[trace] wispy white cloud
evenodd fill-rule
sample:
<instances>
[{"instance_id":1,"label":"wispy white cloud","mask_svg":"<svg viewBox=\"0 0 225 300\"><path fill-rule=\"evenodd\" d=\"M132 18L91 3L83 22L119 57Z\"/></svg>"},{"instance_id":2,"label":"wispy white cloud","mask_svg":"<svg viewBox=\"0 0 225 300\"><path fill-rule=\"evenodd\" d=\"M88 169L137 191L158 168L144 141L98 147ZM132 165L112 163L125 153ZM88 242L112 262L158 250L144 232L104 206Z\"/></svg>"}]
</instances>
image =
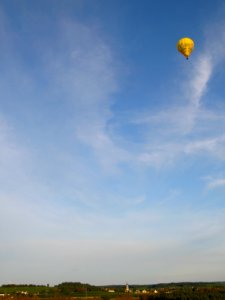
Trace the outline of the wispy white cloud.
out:
<instances>
[{"instance_id":1,"label":"wispy white cloud","mask_svg":"<svg viewBox=\"0 0 225 300\"><path fill-rule=\"evenodd\" d=\"M118 65L115 60L111 49L97 31L79 23L68 22L62 21L58 39L59 42L63 42L64 47L58 51L52 50L47 59L48 61L47 67L51 86L55 86L59 95L68 101L72 107L74 116L73 125L74 123L75 138L92 149L100 164L109 171L115 168L120 161L126 161L130 154L126 150L119 146L113 137L109 126L109 122L113 116L112 107L113 101L113 97L117 92L119 88L118 83Z\"/></svg>"},{"instance_id":2,"label":"wispy white cloud","mask_svg":"<svg viewBox=\"0 0 225 300\"><path fill-rule=\"evenodd\" d=\"M202 54L204 55L200 55L196 62L193 70L191 73L190 86L185 88L190 91L188 91L187 94L187 98L189 99L190 103L193 108L198 109L201 103L202 98L207 89L208 83L212 75L213 69L213 62L212 64L210 55Z\"/></svg>"},{"instance_id":3,"label":"wispy white cloud","mask_svg":"<svg viewBox=\"0 0 225 300\"><path fill-rule=\"evenodd\" d=\"M213 189L221 187L225 187L225 179L216 179L214 180L209 183L208 182L208 187L209 189Z\"/></svg>"},{"instance_id":4,"label":"wispy white cloud","mask_svg":"<svg viewBox=\"0 0 225 300\"><path fill-rule=\"evenodd\" d=\"M3 192L6 188L9 192L12 187L17 185L20 180L20 184L21 183L26 181L28 175L27 173L29 168L28 168L29 155L25 148L21 145L20 145L15 132L14 128L8 124L5 118L1 117L0 124L0 183L1 189Z\"/></svg>"},{"instance_id":5,"label":"wispy white cloud","mask_svg":"<svg viewBox=\"0 0 225 300\"><path fill-rule=\"evenodd\" d=\"M188 154L198 153L202 153L209 154L212 156L214 156L222 160L224 160L225 146L225 136L218 136L220 137L208 138L208 139L191 142L190 142L186 145L185 150L184 152Z\"/></svg>"},{"instance_id":6,"label":"wispy white cloud","mask_svg":"<svg viewBox=\"0 0 225 300\"><path fill-rule=\"evenodd\" d=\"M223 176L206 176L203 178L206 182L206 185L207 189L212 190L219 188L221 188L225 187L225 180Z\"/></svg>"}]
</instances>

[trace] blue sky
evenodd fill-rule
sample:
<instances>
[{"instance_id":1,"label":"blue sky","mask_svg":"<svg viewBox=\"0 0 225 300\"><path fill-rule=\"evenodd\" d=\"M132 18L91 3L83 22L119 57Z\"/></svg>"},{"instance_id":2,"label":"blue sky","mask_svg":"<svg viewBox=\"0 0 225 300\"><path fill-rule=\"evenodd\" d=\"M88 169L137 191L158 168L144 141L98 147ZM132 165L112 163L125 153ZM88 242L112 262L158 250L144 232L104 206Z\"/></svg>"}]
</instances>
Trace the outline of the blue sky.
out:
<instances>
[{"instance_id":1,"label":"blue sky","mask_svg":"<svg viewBox=\"0 0 225 300\"><path fill-rule=\"evenodd\" d=\"M79 281L94 284L129 284L181 281L211 281L224 280L225 248L225 201L225 83L225 8L224 1L154 1L118 0L16 1L2 0L0 6L0 187L0 270L0 283L30 283L55 284L65 281ZM189 36L195 40L195 50L188 61L177 52L176 43L182 36Z\"/></svg>"}]
</instances>

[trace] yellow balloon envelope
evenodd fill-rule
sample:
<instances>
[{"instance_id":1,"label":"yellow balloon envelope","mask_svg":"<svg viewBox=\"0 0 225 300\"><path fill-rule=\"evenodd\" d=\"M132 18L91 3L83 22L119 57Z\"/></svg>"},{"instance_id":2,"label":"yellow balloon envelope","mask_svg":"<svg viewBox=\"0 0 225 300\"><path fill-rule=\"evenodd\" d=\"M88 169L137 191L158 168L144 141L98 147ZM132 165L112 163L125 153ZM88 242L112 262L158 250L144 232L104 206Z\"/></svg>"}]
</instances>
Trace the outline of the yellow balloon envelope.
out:
<instances>
[{"instance_id":1,"label":"yellow balloon envelope","mask_svg":"<svg viewBox=\"0 0 225 300\"><path fill-rule=\"evenodd\" d=\"M180 39L177 44L177 50L182 54L188 59L188 58L192 52L194 48L194 41L191 39L187 37L183 37L185 38Z\"/></svg>"}]
</instances>

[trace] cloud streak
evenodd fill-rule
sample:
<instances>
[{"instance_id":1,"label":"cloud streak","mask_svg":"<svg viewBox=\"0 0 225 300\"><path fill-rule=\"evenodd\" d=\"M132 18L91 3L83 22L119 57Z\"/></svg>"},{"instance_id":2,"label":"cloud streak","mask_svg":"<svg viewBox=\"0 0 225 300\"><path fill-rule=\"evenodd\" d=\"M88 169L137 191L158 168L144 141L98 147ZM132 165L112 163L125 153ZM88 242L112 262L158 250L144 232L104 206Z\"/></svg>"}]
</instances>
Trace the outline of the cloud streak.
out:
<instances>
[{"instance_id":1,"label":"cloud streak","mask_svg":"<svg viewBox=\"0 0 225 300\"><path fill-rule=\"evenodd\" d=\"M225 187L225 180L223 176L208 176L204 177L204 179L206 182L207 183L206 186L208 190L213 190L223 188Z\"/></svg>"},{"instance_id":2,"label":"cloud streak","mask_svg":"<svg viewBox=\"0 0 225 300\"><path fill-rule=\"evenodd\" d=\"M75 138L92 149L102 167L109 170L114 168L119 162L126 160L129 155L127 151L119 146L113 138L110 132L109 122L113 116L111 107L113 103L113 96L118 92L117 67L113 54L110 48L99 35L96 31L82 24L62 21L60 32L58 39L63 41L65 48L61 49L56 53L53 48L51 53L48 58L48 74L51 74L51 86L57 86L57 92L73 106Z\"/></svg>"},{"instance_id":3,"label":"cloud streak","mask_svg":"<svg viewBox=\"0 0 225 300\"><path fill-rule=\"evenodd\" d=\"M193 71L191 75L192 79L190 81L190 93L189 95L190 99L190 103L193 108L198 109L201 103L202 98L207 89L208 83L212 75L213 69L213 65L211 61L210 55L204 54L198 58Z\"/></svg>"}]
</instances>

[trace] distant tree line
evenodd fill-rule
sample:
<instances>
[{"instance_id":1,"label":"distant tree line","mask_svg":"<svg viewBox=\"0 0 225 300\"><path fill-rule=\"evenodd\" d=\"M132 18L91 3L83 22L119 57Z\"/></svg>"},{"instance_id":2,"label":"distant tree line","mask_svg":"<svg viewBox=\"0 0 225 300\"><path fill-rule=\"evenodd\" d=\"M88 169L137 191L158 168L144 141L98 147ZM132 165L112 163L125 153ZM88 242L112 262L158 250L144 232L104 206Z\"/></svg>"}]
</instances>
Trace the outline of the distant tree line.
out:
<instances>
[{"instance_id":1,"label":"distant tree line","mask_svg":"<svg viewBox=\"0 0 225 300\"><path fill-rule=\"evenodd\" d=\"M156 294L152 295L141 295L139 299L142 300L167 300L165 299L175 300L221 300L225 299L225 287L215 288L202 288L204 287L196 289L194 288L185 288L170 290L167 289L160 291Z\"/></svg>"},{"instance_id":2,"label":"distant tree line","mask_svg":"<svg viewBox=\"0 0 225 300\"><path fill-rule=\"evenodd\" d=\"M225 300L225 282L205 283L173 283L165 284L143 285L134 285L130 286L130 293L125 293L125 285L95 286L87 283L75 282L64 282L52 287L48 285L22 284L3 284L0 288L0 294L19 296L21 300L22 295L26 299L33 296L44 299L45 298L58 299L62 297L66 300L70 297L76 297L81 298L92 297L96 299L109 300L113 299L116 300L158 300L162 299L179 300L216 300L218 299ZM136 293L137 290L142 291L147 289L147 293ZM114 295L108 292L109 289L114 290Z\"/></svg>"},{"instance_id":3,"label":"distant tree line","mask_svg":"<svg viewBox=\"0 0 225 300\"><path fill-rule=\"evenodd\" d=\"M7 288L18 287L45 287L45 285L28 284L4 284L0 287L5 287L5 288L9 287Z\"/></svg>"},{"instance_id":4,"label":"distant tree line","mask_svg":"<svg viewBox=\"0 0 225 300\"><path fill-rule=\"evenodd\" d=\"M71 295L75 293L79 293L84 294L90 292L96 292L104 290L100 287L91 285L86 283L76 282L64 282L62 283L55 286L55 287L58 291L60 294L67 295Z\"/></svg>"}]
</instances>

